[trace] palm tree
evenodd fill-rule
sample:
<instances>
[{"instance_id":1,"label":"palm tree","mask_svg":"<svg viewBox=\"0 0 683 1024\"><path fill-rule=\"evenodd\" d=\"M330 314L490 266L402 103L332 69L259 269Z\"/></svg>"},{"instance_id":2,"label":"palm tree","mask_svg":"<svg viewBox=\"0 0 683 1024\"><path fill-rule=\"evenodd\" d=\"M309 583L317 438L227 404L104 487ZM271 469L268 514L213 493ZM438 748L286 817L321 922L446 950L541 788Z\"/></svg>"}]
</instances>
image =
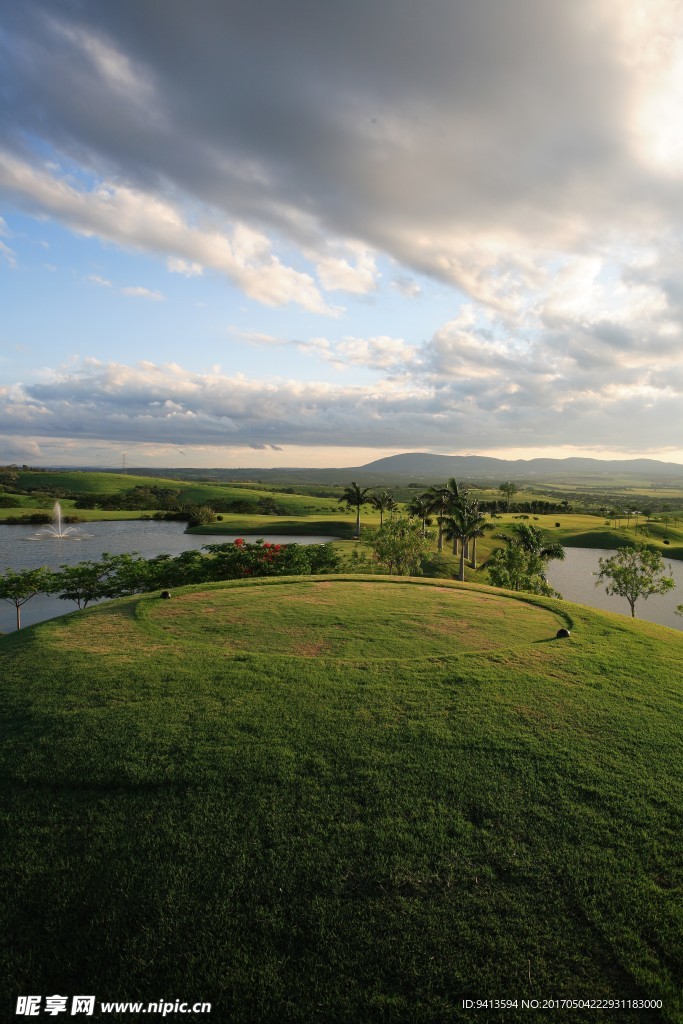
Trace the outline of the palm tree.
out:
<instances>
[{"instance_id":1,"label":"palm tree","mask_svg":"<svg viewBox=\"0 0 683 1024\"><path fill-rule=\"evenodd\" d=\"M385 511L394 511L397 507L397 503L393 496L388 491L384 491L377 495L373 495L370 499L370 503L374 508L380 512L380 529L383 525L383 515Z\"/></svg>"},{"instance_id":2,"label":"palm tree","mask_svg":"<svg viewBox=\"0 0 683 1024\"><path fill-rule=\"evenodd\" d=\"M432 510L437 513L437 520L439 527L437 549L442 552L443 546L444 524L450 512L459 507L466 498L467 493L464 488L459 488L455 478L450 478L444 486L431 486L425 493L424 497L428 497L432 503Z\"/></svg>"},{"instance_id":3,"label":"palm tree","mask_svg":"<svg viewBox=\"0 0 683 1024\"><path fill-rule=\"evenodd\" d=\"M426 529L431 523L430 513L433 511L433 502L428 494L422 494L414 498L408 506L408 511L410 515L419 518L422 523L422 533L423 539L426 535Z\"/></svg>"},{"instance_id":4,"label":"palm tree","mask_svg":"<svg viewBox=\"0 0 683 1024\"><path fill-rule=\"evenodd\" d=\"M494 528L494 524L489 522L484 521L485 518L483 514L479 513L481 521L477 524L473 523L472 529L470 530L468 540L472 540L472 546L470 566L473 569L477 569L477 554L476 547L478 538L483 536L492 529Z\"/></svg>"},{"instance_id":5,"label":"palm tree","mask_svg":"<svg viewBox=\"0 0 683 1024\"><path fill-rule=\"evenodd\" d=\"M565 551L563 545L559 542L552 542L544 544L542 530L529 524L515 524L512 528L515 534L512 538L502 535L498 538L509 544L515 544L531 554L545 561L565 559Z\"/></svg>"},{"instance_id":6,"label":"palm tree","mask_svg":"<svg viewBox=\"0 0 683 1024\"><path fill-rule=\"evenodd\" d=\"M489 530L493 528L493 524L485 522L485 514L480 512L476 502L469 503L463 502L461 504L453 508L447 519L445 534L448 540L460 541L460 569L458 578L461 582L465 580L465 564L466 552L470 539L473 543L473 552L471 566L476 569L476 538L482 536Z\"/></svg>"},{"instance_id":7,"label":"palm tree","mask_svg":"<svg viewBox=\"0 0 683 1024\"><path fill-rule=\"evenodd\" d=\"M361 489L354 481L351 485L347 486L338 501L345 504L349 507L355 507L357 511L355 536L357 540L360 536L360 510L362 506L369 503L371 499L368 496L370 488Z\"/></svg>"}]
</instances>

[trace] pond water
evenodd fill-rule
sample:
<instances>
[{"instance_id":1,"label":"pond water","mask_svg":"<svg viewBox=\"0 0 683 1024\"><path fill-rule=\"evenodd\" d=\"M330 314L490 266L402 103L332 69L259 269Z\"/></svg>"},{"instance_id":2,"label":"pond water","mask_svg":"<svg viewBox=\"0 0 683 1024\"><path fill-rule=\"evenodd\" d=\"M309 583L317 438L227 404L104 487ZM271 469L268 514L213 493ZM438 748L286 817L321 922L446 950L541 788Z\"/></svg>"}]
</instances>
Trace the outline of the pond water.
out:
<instances>
[{"instance_id":1,"label":"pond water","mask_svg":"<svg viewBox=\"0 0 683 1024\"><path fill-rule=\"evenodd\" d=\"M115 554L136 552L145 558L163 554L173 555L211 543L228 543L242 535L249 543L262 539L275 543L296 543L305 544L329 542L331 538L323 536L247 535L243 534L221 535L196 535L184 533L185 525L179 522L128 520L78 524L73 533L61 538L46 535L41 527L0 525L0 573L7 568L19 570L44 566L54 569L86 560L98 560L104 552ZM23 606L21 612L22 627L76 610L76 603L61 600L55 596L38 595ZM12 632L16 627L16 612L13 604L0 600L0 633Z\"/></svg>"},{"instance_id":2,"label":"pond water","mask_svg":"<svg viewBox=\"0 0 683 1024\"><path fill-rule=\"evenodd\" d=\"M549 583L562 594L564 599L596 608L630 616L630 607L626 598L605 595L604 584L596 588L593 573L598 571L598 558L612 557L616 551L566 547L565 561L551 561L547 573ZM645 620L677 629L683 630L683 618L675 613L676 606L683 602L683 562L664 558L666 575L674 577L676 588L664 595L655 595L646 600L640 599L636 604L636 617Z\"/></svg>"}]
</instances>

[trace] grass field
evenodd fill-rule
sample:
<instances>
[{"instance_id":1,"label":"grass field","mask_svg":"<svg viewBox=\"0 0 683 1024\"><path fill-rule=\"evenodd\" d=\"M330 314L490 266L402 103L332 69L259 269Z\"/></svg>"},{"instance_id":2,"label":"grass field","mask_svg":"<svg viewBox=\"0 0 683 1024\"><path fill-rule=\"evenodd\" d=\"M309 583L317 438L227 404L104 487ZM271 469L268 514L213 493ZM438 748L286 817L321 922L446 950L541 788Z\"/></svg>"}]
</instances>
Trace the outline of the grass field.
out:
<instances>
[{"instance_id":1,"label":"grass field","mask_svg":"<svg viewBox=\"0 0 683 1024\"><path fill-rule=\"evenodd\" d=\"M668 558L683 559L683 528L679 517L676 524L665 525L662 520L640 523L637 532L634 524L617 526L607 524L604 519L586 515L575 515L561 513L538 517L538 522L531 518L529 522L542 528L548 537L570 547L583 547L607 549L615 549L627 544L646 543ZM505 516L502 521L508 525L515 522L514 516ZM555 526L555 522L560 522L560 527Z\"/></svg>"},{"instance_id":2,"label":"grass field","mask_svg":"<svg viewBox=\"0 0 683 1024\"><path fill-rule=\"evenodd\" d=\"M311 515L303 517L289 516L285 517L254 515L224 515L221 522L189 529L190 533L213 538L206 543L220 543L220 535L240 533L246 537L265 534L304 535L316 535L352 539L355 527L355 515L344 515L343 508L338 508L333 515ZM367 519L366 525L379 526L379 513Z\"/></svg>"},{"instance_id":3,"label":"grass field","mask_svg":"<svg viewBox=\"0 0 683 1024\"><path fill-rule=\"evenodd\" d=\"M226 501L245 500L257 501L261 498L271 497L290 514L298 515L340 508L336 499L301 494L274 493L266 488L250 487L238 484L205 483L125 474L69 471L53 471L41 472L21 471L16 485L24 489L49 486L83 494L116 494L138 487L158 487L180 492L180 498L188 502L203 504L218 499ZM63 501L65 509L70 508L72 501ZM26 498L20 504L29 503Z\"/></svg>"},{"instance_id":4,"label":"grass field","mask_svg":"<svg viewBox=\"0 0 683 1024\"><path fill-rule=\"evenodd\" d=\"M683 637L674 631L546 599L524 599L487 588L424 580L335 577L260 580L177 590L168 602L149 595L98 606L0 639L2 880L0 966L9 1020L21 992L92 992L104 999L186 998L213 1002L212 1019L240 1024L294 1022L447 1022L473 1019L461 1006L462 998L661 998L663 1010L516 1014L486 1010L480 1021L682 1021L681 836L683 742L681 734ZM571 625L570 639L554 639L560 625Z\"/></svg>"},{"instance_id":5,"label":"grass field","mask_svg":"<svg viewBox=\"0 0 683 1024\"><path fill-rule=\"evenodd\" d=\"M181 499L191 502L211 504L212 500L250 500L255 502L264 497L272 497L285 511L285 516L239 515L222 513L222 521L190 531L209 536L239 532L247 536L265 532L296 535L312 533L352 541L355 512L346 510L335 498L273 492L271 487L236 483L219 483L188 481L112 473L65 471L34 472L22 470L18 484L23 487L53 486L80 493L116 493L138 486L158 486L180 491ZM551 538L569 546L611 549L644 539L668 558L683 559L683 529L680 512L673 511L665 525L661 514L636 534L635 525L607 525L602 517L572 513L553 513L529 517L529 522L544 529ZM84 521L135 518L147 513L73 509L73 499L63 499L62 504L65 515L75 514ZM19 496L16 508L0 509L0 520L38 510L34 498ZM362 512L362 523L365 528L377 528L380 514L365 506ZM514 513L502 515L496 522L496 532L504 532L516 521ZM485 560L497 543L489 536L480 542L481 561ZM481 500L501 497L496 489L477 491ZM514 500L530 500L540 493L520 490ZM477 580L474 570L468 570L468 579ZM548 495L553 490L548 484Z\"/></svg>"}]
</instances>

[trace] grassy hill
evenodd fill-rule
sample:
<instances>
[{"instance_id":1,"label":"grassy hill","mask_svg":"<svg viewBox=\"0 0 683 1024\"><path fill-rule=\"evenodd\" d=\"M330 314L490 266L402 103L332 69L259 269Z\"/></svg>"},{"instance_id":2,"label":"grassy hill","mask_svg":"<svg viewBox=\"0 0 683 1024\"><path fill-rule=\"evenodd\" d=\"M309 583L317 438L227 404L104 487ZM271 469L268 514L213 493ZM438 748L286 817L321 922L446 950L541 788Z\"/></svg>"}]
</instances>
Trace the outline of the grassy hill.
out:
<instances>
[{"instance_id":1,"label":"grassy hill","mask_svg":"<svg viewBox=\"0 0 683 1024\"><path fill-rule=\"evenodd\" d=\"M479 586L386 577L311 577L237 582L177 590L167 602L154 595L125 599L43 624L0 639L2 880L0 962L9 1020L18 993L93 992L100 998L211 1000L214 1019L234 1022L435 1022L470 1020L463 998L662 999L663 1009L610 1009L613 1023L682 1020L681 868L683 636L671 630L547 599L529 599ZM533 1018L593 1022L603 1015L592 1008ZM489 1008L478 1019L496 1022L528 1018ZM568 625L571 638L555 639L557 628Z\"/></svg>"},{"instance_id":2,"label":"grassy hill","mask_svg":"<svg viewBox=\"0 0 683 1024\"><path fill-rule=\"evenodd\" d=\"M181 499L188 502L210 504L212 500L233 501L242 500L255 502L262 498L274 498L287 514L302 515L323 511L337 511L340 504L333 498L316 496L309 494L292 494L275 492L270 488L235 483L203 482L123 473L65 471L18 471L17 486L23 489L59 488L65 491L84 495L95 494L121 494L136 487L160 487L179 493ZM24 499L17 502L17 506L28 505L28 501ZM62 503L68 510L73 503L67 500Z\"/></svg>"}]
</instances>

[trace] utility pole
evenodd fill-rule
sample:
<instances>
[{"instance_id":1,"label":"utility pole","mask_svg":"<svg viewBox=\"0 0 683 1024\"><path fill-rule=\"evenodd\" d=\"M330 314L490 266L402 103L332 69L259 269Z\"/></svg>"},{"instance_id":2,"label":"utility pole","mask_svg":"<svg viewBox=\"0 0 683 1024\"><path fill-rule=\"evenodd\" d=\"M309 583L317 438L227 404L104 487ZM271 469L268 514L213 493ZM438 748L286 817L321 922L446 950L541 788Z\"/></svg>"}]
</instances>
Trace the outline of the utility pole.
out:
<instances>
[{"instance_id":1,"label":"utility pole","mask_svg":"<svg viewBox=\"0 0 683 1024\"><path fill-rule=\"evenodd\" d=\"M122 456L122 471L123 475L127 475L127 454L125 451Z\"/></svg>"}]
</instances>

